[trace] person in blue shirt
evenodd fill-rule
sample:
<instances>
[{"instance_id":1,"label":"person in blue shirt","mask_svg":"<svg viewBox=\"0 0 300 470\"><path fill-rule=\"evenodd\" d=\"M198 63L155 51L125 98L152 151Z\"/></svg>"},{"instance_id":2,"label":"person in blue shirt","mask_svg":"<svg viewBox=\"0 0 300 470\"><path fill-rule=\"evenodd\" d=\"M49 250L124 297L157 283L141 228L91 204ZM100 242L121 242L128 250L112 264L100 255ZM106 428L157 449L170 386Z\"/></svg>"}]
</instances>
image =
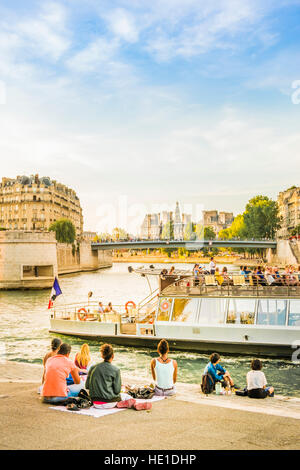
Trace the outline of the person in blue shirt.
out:
<instances>
[{"instance_id":1,"label":"person in blue shirt","mask_svg":"<svg viewBox=\"0 0 300 470\"><path fill-rule=\"evenodd\" d=\"M223 367L219 364L220 360L221 359L219 354L217 353L213 353L210 357L210 361L207 365L204 370L204 374L208 373L212 379L213 381L213 388L215 388L215 383L219 381L222 382L222 385L225 386L229 383L231 387L232 387L239 388L233 384L235 383L234 382L231 377L228 371Z\"/></svg>"}]
</instances>

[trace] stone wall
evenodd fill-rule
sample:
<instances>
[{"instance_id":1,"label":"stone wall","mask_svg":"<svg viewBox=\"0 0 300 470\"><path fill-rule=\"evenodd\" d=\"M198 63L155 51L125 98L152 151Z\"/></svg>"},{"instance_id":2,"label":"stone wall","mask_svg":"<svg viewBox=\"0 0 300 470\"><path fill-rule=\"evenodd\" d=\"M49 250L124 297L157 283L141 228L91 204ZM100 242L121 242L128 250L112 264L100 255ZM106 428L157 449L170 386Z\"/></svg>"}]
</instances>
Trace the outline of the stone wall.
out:
<instances>
[{"instance_id":1,"label":"stone wall","mask_svg":"<svg viewBox=\"0 0 300 470\"><path fill-rule=\"evenodd\" d=\"M65 274L84 271L91 271L106 267L112 267L112 253L109 251L100 250L96 251L91 251L91 243L87 241L81 241L79 251L74 249L71 244L64 244L58 243L57 246L58 274Z\"/></svg>"},{"instance_id":2,"label":"stone wall","mask_svg":"<svg viewBox=\"0 0 300 470\"><path fill-rule=\"evenodd\" d=\"M290 242L289 240L277 240L277 248L275 253L271 249L267 250L267 259L268 263L270 263L284 266L287 265L296 265L300 264L300 241L294 241Z\"/></svg>"},{"instance_id":3,"label":"stone wall","mask_svg":"<svg viewBox=\"0 0 300 470\"><path fill-rule=\"evenodd\" d=\"M37 288L44 288L51 287L53 283L53 277L58 275L55 234L52 232L35 232L13 231L0 231L0 289Z\"/></svg>"}]
</instances>

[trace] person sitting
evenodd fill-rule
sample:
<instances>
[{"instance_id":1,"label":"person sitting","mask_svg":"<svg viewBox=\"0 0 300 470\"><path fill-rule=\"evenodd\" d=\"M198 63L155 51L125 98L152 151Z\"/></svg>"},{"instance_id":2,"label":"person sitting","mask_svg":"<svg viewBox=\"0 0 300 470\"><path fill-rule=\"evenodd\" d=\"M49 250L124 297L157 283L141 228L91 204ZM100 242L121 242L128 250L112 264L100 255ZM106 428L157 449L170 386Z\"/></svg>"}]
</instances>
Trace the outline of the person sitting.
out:
<instances>
[{"instance_id":1,"label":"person sitting","mask_svg":"<svg viewBox=\"0 0 300 470\"><path fill-rule=\"evenodd\" d=\"M116 314L117 312L113 309L112 304L110 301L107 306L104 310L105 313L112 313Z\"/></svg>"},{"instance_id":2,"label":"person sitting","mask_svg":"<svg viewBox=\"0 0 300 470\"><path fill-rule=\"evenodd\" d=\"M69 358L71 348L70 344L62 343L58 352L55 356L48 358L45 368L45 378L41 394L42 394L44 403L62 403L69 397L76 397L82 387L78 370L74 363ZM66 380L71 372L74 384L67 387L67 383Z\"/></svg>"},{"instance_id":3,"label":"person sitting","mask_svg":"<svg viewBox=\"0 0 300 470\"><path fill-rule=\"evenodd\" d=\"M104 313L104 310L102 302L99 302L98 307L98 314L100 315Z\"/></svg>"},{"instance_id":4,"label":"person sitting","mask_svg":"<svg viewBox=\"0 0 300 470\"><path fill-rule=\"evenodd\" d=\"M77 353L75 357L75 364L82 373L87 374L88 372L89 366L91 362L90 351L89 346L86 342L81 347L81 351Z\"/></svg>"},{"instance_id":5,"label":"person sitting","mask_svg":"<svg viewBox=\"0 0 300 470\"><path fill-rule=\"evenodd\" d=\"M233 384L234 382L231 377L228 371L223 367L219 363L221 359L219 353L213 353L210 357L210 361L205 368L203 374L209 374L209 378L212 388L215 389L216 382L220 381L225 389L229 385L235 388L239 388Z\"/></svg>"},{"instance_id":6,"label":"person sitting","mask_svg":"<svg viewBox=\"0 0 300 470\"><path fill-rule=\"evenodd\" d=\"M223 267L221 275L223 279L223 281L222 285L225 285L229 286L227 285L232 285L233 283L232 279L229 277L227 267L225 267L227 266Z\"/></svg>"},{"instance_id":7,"label":"person sitting","mask_svg":"<svg viewBox=\"0 0 300 470\"><path fill-rule=\"evenodd\" d=\"M215 273L215 278L218 283L218 285L222 285L224 283L224 279L222 275L220 274L219 269L217 266Z\"/></svg>"},{"instance_id":8,"label":"person sitting","mask_svg":"<svg viewBox=\"0 0 300 470\"><path fill-rule=\"evenodd\" d=\"M155 392L156 395L165 396L170 396L176 393L175 385L177 378L177 373L178 367L176 361L169 358L168 356L169 350L169 346L168 342L164 338L159 342L157 351L160 357L151 359L151 371L153 379L156 381Z\"/></svg>"},{"instance_id":9,"label":"person sitting","mask_svg":"<svg viewBox=\"0 0 300 470\"><path fill-rule=\"evenodd\" d=\"M54 356L57 354L60 347L62 343L61 339L57 338L53 338L51 342L51 351L46 354L43 359L43 365L44 367L42 380L42 384L44 383L45 373L45 367L46 363L49 358Z\"/></svg>"},{"instance_id":10,"label":"person sitting","mask_svg":"<svg viewBox=\"0 0 300 470\"><path fill-rule=\"evenodd\" d=\"M263 268L262 270L261 266L258 266L258 267L255 273L255 276L257 280L257 283L262 286L266 286L267 284L267 282L264 275Z\"/></svg>"},{"instance_id":11,"label":"person sitting","mask_svg":"<svg viewBox=\"0 0 300 470\"><path fill-rule=\"evenodd\" d=\"M175 268L173 265L170 269L170 270L168 274L170 275L174 275Z\"/></svg>"},{"instance_id":12,"label":"person sitting","mask_svg":"<svg viewBox=\"0 0 300 470\"><path fill-rule=\"evenodd\" d=\"M199 264L195 264L193 269L194 279L194 286L198 286L199 284L199 277L200 273Z\"/></svg>"},{"instance_id":13,"label":"person sitting","mask_svg":"<svg viewBox=\"0 0 300 470\"><path fill-rule=\"evenodd\" d=\"M258 359L253 359L251 363L251 368L252 370L247 373L247 384L248 396L251 398L265 398L268 396L274 396L274 387L266 387L267 383L265 375L261 370L262 368L262 362Z\"/></svg>"},{"instance_id":14,"label":"person sitting","mask_svg":"<svg viewBox=\"0 0 300 470\"><path fill-rule=\"evenodd\" d=\"M119 368L113 365L114 353L112 346L109 344L103 344L99 350L104 361L95 365L90 368L86 382L85 387L89 392L94 407L100 409L108 409L116 407L121 408L133 408L138 410L151 408L151 403L138 403L133 399L121 401L121 376Z\"/></svg>"}]
</instances>

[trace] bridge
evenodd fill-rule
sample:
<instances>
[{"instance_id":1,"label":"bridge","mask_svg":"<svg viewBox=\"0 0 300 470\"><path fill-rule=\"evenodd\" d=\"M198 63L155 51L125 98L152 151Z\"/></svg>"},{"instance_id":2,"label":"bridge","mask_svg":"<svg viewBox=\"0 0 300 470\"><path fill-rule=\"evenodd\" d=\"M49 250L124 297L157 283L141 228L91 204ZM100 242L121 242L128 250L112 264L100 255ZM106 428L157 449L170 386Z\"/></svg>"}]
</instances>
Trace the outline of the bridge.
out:
<instances>
[{"instance_id":1,"label":"bridge","mask_svg":"<svg viewBox=\"0 0 300 470\"><path fill-rule=\"evenodd\" d=\"M127 241L96 242L91 243L92 250L100 250L141 249L148 249L169 248L173 249L184 248L190 251L197 251L205 247L211 248L213 247L218 248L225 247L237 248L276 249L277 245L276 240L221 240L217 239L215 240L197 240L193 241L173 240L149 240Z\"/></svg>"}]
</instances>

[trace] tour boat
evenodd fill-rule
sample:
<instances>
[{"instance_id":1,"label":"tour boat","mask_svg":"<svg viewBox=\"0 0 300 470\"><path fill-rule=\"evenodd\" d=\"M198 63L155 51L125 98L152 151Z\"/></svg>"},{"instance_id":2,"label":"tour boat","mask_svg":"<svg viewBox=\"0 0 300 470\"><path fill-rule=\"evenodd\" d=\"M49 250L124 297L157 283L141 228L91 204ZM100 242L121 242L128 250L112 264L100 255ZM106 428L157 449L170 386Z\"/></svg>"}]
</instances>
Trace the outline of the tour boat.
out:
<instances>
[{"instance_id":1,"label":"tour boat","mask_svg":"<svg viewBox=\"0 0 300 470\"><path fill-rule=\"evenodd\" d=\"M129 272L134 272L145 277L149 280L149 276L158 276L158 288L142 301L136 304L131 300L109 312L99 313L97 301L89 301L85 303L62 305L51 308L50 332L127 346L156 348L160 339L166 338L173 349L206 353L217 352L225 354L239 354L272 357L291 357L300 343L300 286L273 286L257 284L250 274L246 277L233 273L229 273L230 281L220 284L214 275L201 275L197 277L187 270L177 270L171 275L164 275L154 267L133 269L129 266Z\"/></svg>"}]
</instances>

